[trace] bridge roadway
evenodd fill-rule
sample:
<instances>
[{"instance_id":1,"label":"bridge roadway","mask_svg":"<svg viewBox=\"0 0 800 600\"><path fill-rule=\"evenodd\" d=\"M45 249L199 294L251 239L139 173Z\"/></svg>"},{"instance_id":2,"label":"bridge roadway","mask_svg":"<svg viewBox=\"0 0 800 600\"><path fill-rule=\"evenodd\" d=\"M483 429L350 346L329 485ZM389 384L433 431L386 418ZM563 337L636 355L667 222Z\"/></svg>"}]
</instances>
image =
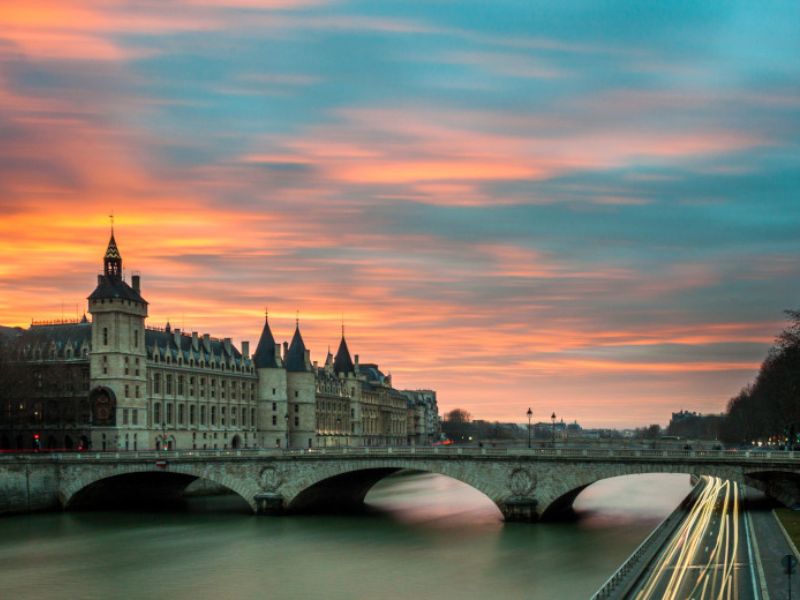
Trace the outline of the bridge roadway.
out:
<instances>
[{"instance_id":1,"label":"bridge roadway","mask_svg":"<svg viewBox=\"0 0 800 600\"><path fill-rule=\"evenodd\" d=\"M405 469L443 474L472 486L495 502L507 520L532 521L553 519L571 510L572 501L584 488L601 479L625 475L663 472L713 476L754 487L788 506L800 502L800 452L724 451L558 448L526 448L407 447L401 448L353 448L298 450L269 449L83 452L0 455L0 513L78 507L87 504L116 502L125 497L160 499L177 495L198 477L225 487L240 495L257 514L279 514L287 512L352 510L362 505L367 492L376 482L390 474Z\"/></svg>"}]
</instances>

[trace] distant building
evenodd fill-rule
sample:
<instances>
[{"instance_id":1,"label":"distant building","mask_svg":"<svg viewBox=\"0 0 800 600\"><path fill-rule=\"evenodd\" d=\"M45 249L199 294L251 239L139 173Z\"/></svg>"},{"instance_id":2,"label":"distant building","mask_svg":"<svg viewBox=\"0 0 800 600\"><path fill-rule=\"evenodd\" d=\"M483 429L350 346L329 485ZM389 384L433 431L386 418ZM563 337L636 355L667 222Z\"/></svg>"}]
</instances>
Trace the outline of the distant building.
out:
<instances>
[{"instance_id":1,"label":"distant building","mask_svg":"<svg viewBox=\"0 0 800 600\"><path fill-rule=\"evenodd\" d=\"M110 450L133 450L149 448L194 449L266 447L312 448L351 445L379 446L430 443L438 418L435 394L432 390L399 391L392 387L391 376L384 375L376 364L362 364L352 359L343 332L335 358L329 352L323 367L312 364L297 322L291 343L277 344L266 317L256 350L251 357L248 341L238 350L230 339L184 332L169 325L162 329L147 326L148 303L141 294L141 276L133 274L130 285L123 277L122 258L112 233L95 290L87 297L90 317L73 322L33 322L28 329L0 327L0 344L8 350L0 364L0 449L56 448Z\"/></svg>"},{"instance_id":2,"label":"distant building","mask_svg":"<svg viewBox=\"0 0 800 600\"><path fill-rule=\"evenodd\" d=\"M672 414L671 419L666 431L667 435L680 437L681 438L714 440L718 439L721 425L723 420L723 416L714 414L705 415L695 412L681 410Z\"/></svg>"}]
</instances>

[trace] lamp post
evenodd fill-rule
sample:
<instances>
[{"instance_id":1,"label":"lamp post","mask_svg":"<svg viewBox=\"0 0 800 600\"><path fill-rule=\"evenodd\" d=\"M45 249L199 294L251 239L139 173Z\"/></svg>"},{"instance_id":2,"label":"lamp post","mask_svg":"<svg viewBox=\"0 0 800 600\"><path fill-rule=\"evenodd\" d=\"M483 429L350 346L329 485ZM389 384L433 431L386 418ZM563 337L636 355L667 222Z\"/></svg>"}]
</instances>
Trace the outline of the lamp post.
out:
<instances>
[{"instance_id":1,"label":"lamp post","mask_svg":"<svg viewBox=\"0 0 800 600\"><path fill-rule=\"evenodd\" d=\"M531 446L531 421L533 413L533 412L530 407L529 407L526 414L527 414L528 420L528 447L530 450Z\"/></svg>"},{"instance_id":2,"label":"lamp post","mask_svg":"<svg viewBox=\"0 0 800 600\"><path fill-rule=\"evenodd\" d=\"M555 429L556 415L554 411L551 416L552 424L552 442L554 448L555 446Z\"/></svg>"}]
</instances>

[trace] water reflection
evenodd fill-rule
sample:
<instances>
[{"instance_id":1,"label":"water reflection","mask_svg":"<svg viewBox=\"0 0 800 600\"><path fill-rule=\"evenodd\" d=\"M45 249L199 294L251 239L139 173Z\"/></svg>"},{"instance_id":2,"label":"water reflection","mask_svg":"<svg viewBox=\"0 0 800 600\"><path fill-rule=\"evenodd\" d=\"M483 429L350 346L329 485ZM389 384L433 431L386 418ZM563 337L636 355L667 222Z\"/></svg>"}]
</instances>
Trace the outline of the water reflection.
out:
<instances>
[{"instance_id":1,"label":"water reflection","mask_svg":"<svg viewBox=\"0 0 800 600\"><path fill-rule=\"evenodd\" d=\"M677 481L672 476L641 476L609 480L588 488L575 503L582 518L576 522L543 526L502 523L499 511L484 495L462 484L436 474L400 475L381 482L366 498L373 509L369 515L346 517L310 516L287 518L259 518L242 515L240 500L235 497L192 499L187 511L154 513L104 512L26 515L0 519L0 570L3 598L42 597L53 599L169 598L176 600L216 600L238 598L298 599L410 598L420 597L576 599L588 597L689 489L688 478Z\"/></svg>"}]
</instances>

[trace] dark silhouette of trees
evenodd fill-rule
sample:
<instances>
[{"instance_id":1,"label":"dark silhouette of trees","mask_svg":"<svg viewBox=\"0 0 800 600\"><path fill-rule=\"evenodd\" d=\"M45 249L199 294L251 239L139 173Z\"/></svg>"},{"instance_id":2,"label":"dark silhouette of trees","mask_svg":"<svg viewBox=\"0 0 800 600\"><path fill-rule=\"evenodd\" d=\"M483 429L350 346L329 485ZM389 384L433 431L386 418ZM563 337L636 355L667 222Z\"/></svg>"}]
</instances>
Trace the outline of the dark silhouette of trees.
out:
<instances>
[{"instance_id":1,"label":"dark silhouette of trees","mask_svg":"<svg viewBox=\"0 0 800 600\"><path fill-rule=\"evenodd\" d=\"M728 442L751 442L755 440L782 439L800 432L800 311L786 311L790 323L779 335L764 361L754 382L741 390L739 394L729 401L721 432L722 439ZM798 441L794 439L790 442L794 444Z\"/></svg>"}]
</instances>

